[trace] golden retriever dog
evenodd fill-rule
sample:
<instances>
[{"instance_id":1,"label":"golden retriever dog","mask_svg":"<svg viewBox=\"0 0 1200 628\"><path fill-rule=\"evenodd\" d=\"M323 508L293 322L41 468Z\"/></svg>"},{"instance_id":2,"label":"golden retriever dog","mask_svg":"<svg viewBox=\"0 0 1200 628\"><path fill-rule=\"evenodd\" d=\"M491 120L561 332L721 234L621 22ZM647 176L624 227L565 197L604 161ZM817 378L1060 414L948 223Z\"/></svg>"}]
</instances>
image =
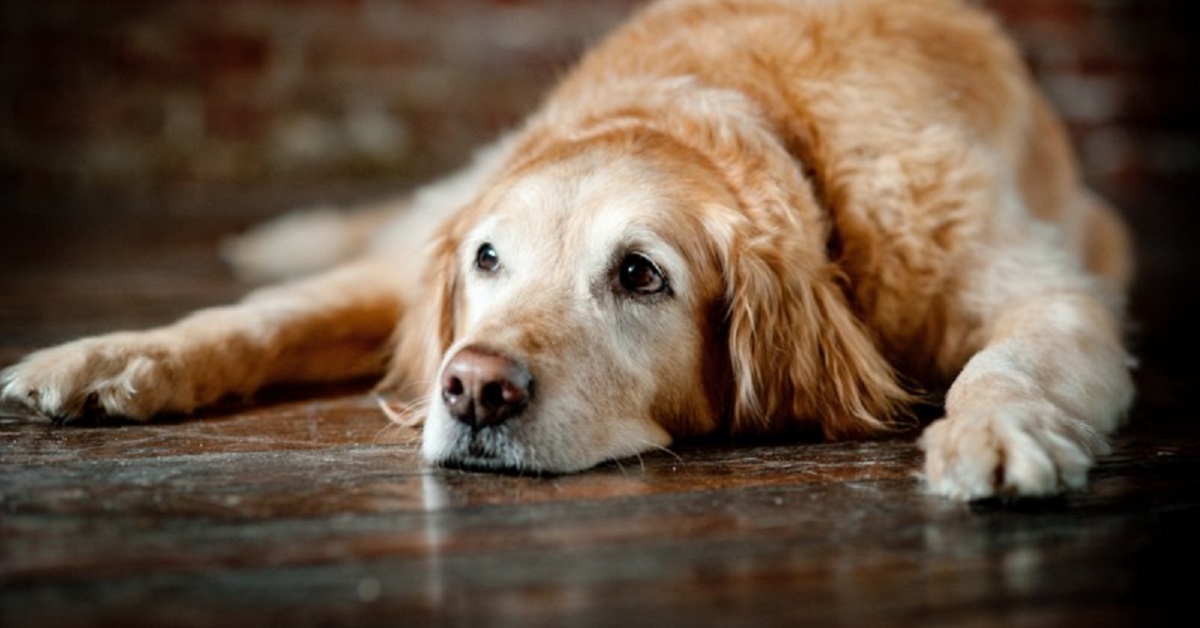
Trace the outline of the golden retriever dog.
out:
<instances>
[{"instance_id":1,"label":"golden retriever dog","mask_svg":"<svg viewBox=\"0 0 1200 628\"><path fill-rule=\"evenodd\" d=\"M646 7L581 60L522 127L481 152L468 168L401 201L344 215L295 215L248 233L227 246L228 256L244 274L278 276L336 266L254 292L238 304L203 310L167 327L88 338L32 354L2 375L5 402L61 421L100 415L145 420L164 413L185 413L230 395L247 395L265 386L377 376L385 393L412 396L423 424L422 455L436 465L537 473L573 472L704 434L774 436L818 430L829 440L879 437L911 428L914 404L941 403L945 413L921 434L926 488L954 499L1051 495L1085 486L1088 470L1131 403L1133 389L1122 337L1123 298L1133 270L1129 239L1116 213L1081 185L1065 133L994 20L959 0L667 0Z\"/></svg>"}]
</instances>

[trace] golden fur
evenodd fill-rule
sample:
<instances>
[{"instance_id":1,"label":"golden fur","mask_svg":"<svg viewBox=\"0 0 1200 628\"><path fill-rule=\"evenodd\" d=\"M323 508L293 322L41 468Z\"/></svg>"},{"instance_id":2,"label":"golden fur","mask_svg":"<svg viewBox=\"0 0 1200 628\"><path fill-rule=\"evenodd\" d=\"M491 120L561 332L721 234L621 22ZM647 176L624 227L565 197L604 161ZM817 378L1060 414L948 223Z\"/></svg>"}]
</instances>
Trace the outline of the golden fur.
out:
<instances>
[{"instance_id":1,"label":"golden fur","mask_svg":"<svg viewBox=\"0 0 1200 628\"><path fill-rule=\"evenodd\" d=\"M572 471L712 431L765 434L814 428L830 439L872 437L908 426L912 404L945 393L946 414L921 437L929 490L961 500L1006 494L1039 496L1084 486L1087 469L1132 401L1132 388L1121 338L1121 309L1133 266L1127 236L1117 214L1080 185L1065 134L992 19L955 0L670 0L651 5L588 54L523 127L486 150L464 171L405 200L343 218L313 214L266 226L231 243L226 252L247 275L277 275L325 265L354 251L359 259L321 275L256 292L240 304L206 310L166 328L87 339L33 354L4 374L3 398L61 419L96 413L143 419L165 412L181 412L270 384L381 375L383 392L428 392L423 450L433 463L555 472ZM454 419L446 369L464 354L498 356L532 379L515 416L493 426ZM621 268L631 260L651 265L656 292L629 290ZM328 245L305 258L293 245L316 232ZM499 262L481 266L485 250Z\"/></svg>"}]
</instances>

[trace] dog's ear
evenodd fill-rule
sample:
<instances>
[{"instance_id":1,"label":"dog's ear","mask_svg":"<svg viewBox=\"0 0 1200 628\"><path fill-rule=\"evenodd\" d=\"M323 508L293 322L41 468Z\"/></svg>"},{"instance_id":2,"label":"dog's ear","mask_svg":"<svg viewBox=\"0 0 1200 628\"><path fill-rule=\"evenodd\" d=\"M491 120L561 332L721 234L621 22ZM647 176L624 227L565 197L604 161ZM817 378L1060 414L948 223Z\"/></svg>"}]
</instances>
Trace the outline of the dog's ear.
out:
<instances>
[{"instance_id":1,"label":"dog's ear","mask_svg":"<svg viewBox=\"0 0 1200 628\"><path fill-rule=\"evenodd\" d=\"M378 391L394 391L406 398L418 398L427 394L435 379L443 356L454 340L456 301L458 289L457 237L452 230L444 228L435 236L424 252L426 262L415 288L406 298L404 305L405 310L397 326L392 344L394 350L388 372L377 387Z\"/></svg>"},{"instance_id":2,"label":"dog's ear","mask_svg":"<svg viewBox=\"0 0 1200 628\"><path fill-rule=\"evenodd\" d=\"M898 382L896 374L880 352L864 325L858 320L838 282L837 270L821 253L805 252L783 244L787 239L776 234L741 246L726 258L729 265L727 295L730 305L728 326L729 348L735 384L732 427L743 432L769 431L790 425L819 427L827 438L836 439L877 435L892 429L898 419L905 416L913 398Z\"/></svg>"}]
</instances>

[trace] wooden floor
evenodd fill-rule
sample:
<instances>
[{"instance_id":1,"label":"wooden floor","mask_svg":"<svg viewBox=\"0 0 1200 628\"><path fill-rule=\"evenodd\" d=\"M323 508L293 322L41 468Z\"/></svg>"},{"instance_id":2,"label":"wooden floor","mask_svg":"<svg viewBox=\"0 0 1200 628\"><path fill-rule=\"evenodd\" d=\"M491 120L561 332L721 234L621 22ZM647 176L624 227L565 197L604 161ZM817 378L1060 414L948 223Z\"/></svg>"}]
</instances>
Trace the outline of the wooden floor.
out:
<instances>
[{"instance_id":1,"label":"wooden floor","mask_svg":"<svg viewBox=\"0 0 1200 628\"><path fill-rule=\"evenodd\" d=\"M1190 274L1171 271L1183 258L1156 248L1139 305L1145 320L1168 328L1143 330L1142 398L1129 427L1094 471L1089 491L1049 502L962 505L922 494L914 474L921 460L911 438L871 444L687 445L568 477L510 477L425 468L418 458L415 431L388 426L364 387L271 393L253 407L225 407L192 419L145 426L62 428L11 416L0 421L0 626L145 625L568 625L572 626L965 625L1197 625L1196 572L1200 550L1200 426L1196 424L1198 372L1187 358L1196 343L1176 339L1195 311ZM236 298L246 289L230 279L214 255L218 234L245 221L191 215L135 220L96 212L6 220L0 260L0 366L28 350L83 334L163 323L191 309Z\"/></svg>"}]
</instances>

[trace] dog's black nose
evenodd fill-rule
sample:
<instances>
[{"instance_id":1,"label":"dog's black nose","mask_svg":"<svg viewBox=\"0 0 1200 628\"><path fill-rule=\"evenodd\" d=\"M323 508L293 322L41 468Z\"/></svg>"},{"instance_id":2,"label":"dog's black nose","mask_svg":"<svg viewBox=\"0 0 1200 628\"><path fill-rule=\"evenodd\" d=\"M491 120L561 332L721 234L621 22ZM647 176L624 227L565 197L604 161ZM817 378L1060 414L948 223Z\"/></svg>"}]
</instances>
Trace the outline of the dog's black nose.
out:
<instances>
[{"instance_id":1,"label":"dog's black nose","mask_svg":"<svg viewBox=\"0 0 1200 628\"><path fill-rule=\"evenodd\" d=\"M451 415L460 422L475 428L497 425L520 413L528 403L531 390L532 378L527 367L520 362L486 349L469 345L458 351L444 368L441 379L441 395Z\"/></svg>"}]
</instances>

